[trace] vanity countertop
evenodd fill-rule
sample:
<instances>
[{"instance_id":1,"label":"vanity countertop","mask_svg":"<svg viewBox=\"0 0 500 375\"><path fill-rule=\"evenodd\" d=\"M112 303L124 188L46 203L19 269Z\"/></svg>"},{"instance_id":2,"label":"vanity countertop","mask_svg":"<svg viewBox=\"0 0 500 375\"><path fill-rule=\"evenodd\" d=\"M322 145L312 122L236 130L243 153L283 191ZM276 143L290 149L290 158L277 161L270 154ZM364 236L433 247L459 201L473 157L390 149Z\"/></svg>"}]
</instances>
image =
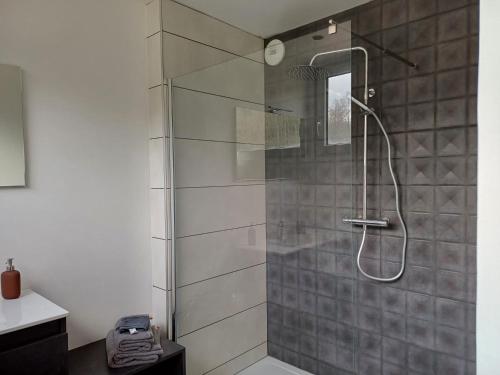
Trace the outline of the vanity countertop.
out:
<instances>
[{"instance_id":1,"label":"vanity countertop","mask_svg":"<svg viewBox=\"0 0 500 375\"><path fill-rule=\"evenodd\" d=\"M68 316L68 312L62 308L45 298L31 290L27 289L22 291L21 296L17 299L7 300L0 297L0 335L48 322L59 319L64 318Z\"/></svg>"}]
</instances>

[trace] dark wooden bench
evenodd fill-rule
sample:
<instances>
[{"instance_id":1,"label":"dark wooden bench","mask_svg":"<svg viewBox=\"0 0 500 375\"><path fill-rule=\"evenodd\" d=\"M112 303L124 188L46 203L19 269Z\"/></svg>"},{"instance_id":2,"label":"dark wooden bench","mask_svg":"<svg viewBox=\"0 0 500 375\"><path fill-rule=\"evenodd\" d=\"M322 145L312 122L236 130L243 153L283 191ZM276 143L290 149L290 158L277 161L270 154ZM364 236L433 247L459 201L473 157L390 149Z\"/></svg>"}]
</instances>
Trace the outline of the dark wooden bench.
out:
<instances>
[{"instance_id":1,"label":"dark wooden bench","mask_svg":"<svg viewBox=\"0 0 500 375\"><path fill-rule=\"evenodd\" d=\"M69 368L68 375L130 375L134 374L149 375L165 374L174 375L185 375L185 348L173 342L166 340L162 341L162 345L164 353L157 362L151 364L114 369L108 368L106 355L105 340L101 340L72 350L70 350L68 358L68 366Z\"/></svg>"}]
</instances>

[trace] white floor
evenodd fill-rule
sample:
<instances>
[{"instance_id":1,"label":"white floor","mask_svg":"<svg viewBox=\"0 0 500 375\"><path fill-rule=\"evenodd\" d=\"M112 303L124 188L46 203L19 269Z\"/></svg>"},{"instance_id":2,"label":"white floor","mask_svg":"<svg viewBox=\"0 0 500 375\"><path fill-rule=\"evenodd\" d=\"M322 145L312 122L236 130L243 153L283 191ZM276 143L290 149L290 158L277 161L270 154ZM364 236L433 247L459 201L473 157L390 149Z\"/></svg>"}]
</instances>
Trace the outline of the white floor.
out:
<instances>
[{"instance_id":1,"label":"white floor","mask_svg":"<svg viewBox=\"0 0 500 375\"><path fill-rule=\"evenodd\" d=\"M243 375L314 375L310 373L297 368L293 366L283 362L271 357L267 357L252 365L238 374Z\"/></svg>"}]
</instances>

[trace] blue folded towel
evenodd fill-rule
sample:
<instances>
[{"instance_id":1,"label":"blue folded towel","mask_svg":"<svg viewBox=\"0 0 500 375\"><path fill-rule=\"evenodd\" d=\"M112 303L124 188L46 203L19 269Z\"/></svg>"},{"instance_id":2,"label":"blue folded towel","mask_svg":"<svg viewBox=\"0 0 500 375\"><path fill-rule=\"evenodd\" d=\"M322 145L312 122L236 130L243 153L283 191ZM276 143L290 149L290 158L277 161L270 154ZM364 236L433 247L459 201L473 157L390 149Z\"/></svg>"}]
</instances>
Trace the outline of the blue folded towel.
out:
<instances>
[{"instance_id":1,"label":"blue folded towel","mask_svg":"<svg viewBox=\"0 0 500 375\"><path fill-rule=\"evenodd\" d=\"M149 330L150 326L150 319L148 315L132 315L130 316L123 317L118 320L115 325L115 330L121 333L129 333L129 329L134 329L138 331L144 332Z\"/></svg>"}]
</instances>

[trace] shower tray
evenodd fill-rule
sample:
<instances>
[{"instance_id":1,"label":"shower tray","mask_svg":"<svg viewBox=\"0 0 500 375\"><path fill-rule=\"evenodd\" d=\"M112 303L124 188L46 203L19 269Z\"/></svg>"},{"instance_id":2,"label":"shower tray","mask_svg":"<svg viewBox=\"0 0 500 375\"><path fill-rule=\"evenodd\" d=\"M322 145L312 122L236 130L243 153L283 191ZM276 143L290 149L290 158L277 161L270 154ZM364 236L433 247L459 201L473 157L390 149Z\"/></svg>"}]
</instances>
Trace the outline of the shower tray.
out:
<instances>
[{"instance_id":1,"label":"shower tray","mask_svg":"<svg viewBox=\"0 0 500 375\"><path fill-rule=\"evenodd\" d=\"M252 365L239 373L241 375L313 375L313 374L297 368L291 365L268 356Z\"/></svg>"}]
</instances>

